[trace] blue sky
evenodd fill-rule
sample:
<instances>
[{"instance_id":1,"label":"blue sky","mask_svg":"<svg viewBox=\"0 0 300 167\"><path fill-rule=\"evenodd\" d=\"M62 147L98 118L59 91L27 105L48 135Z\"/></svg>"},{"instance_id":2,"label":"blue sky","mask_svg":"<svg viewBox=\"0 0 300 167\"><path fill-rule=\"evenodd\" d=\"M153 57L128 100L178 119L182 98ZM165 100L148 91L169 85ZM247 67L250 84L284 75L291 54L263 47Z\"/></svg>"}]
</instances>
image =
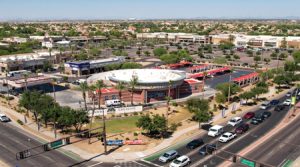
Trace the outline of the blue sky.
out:
<instances>
[{"instance_id":1,"label":"blue sky","mask_svg":"<svg viewBox=\"0 0 300 167\"><path fill-rule=\"evenodd\" d=\"M198 17L219 18L227 17L234 18L243 18L247 17L256 18L284 17L289 16L293 16L300 17L300 0L0 0L0 20L25 19L117 19L136 18L140 19L161 18L194 18Z\"/></svg>"}]
</instances>

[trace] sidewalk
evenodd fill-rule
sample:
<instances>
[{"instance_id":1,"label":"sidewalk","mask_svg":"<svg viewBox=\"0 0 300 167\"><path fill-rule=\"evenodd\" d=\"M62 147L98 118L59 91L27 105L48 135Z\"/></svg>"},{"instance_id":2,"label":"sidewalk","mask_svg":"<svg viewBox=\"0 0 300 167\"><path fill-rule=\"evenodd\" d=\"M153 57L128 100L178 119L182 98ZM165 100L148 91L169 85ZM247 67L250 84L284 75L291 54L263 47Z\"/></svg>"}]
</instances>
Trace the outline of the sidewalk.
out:
<instances>
[{"instance_id":1,"label":"sidewalk","mask_svg":"<svg viewBox=\"0 0 300 167\"><path fill-rule=\"evenodd\" d=\"M207 132L203 130L199 130L199 125L195 125L188 128L175 132L170 138L166 139L158 145L150 149L144 151L136 152L113 152L107 155L103 155L98 157L93 160L105 162L122 161L129 161L144 158L153 154L158 153L166 149L178 138L184 135L189 132L194 131L198 131L196 135ZM27 125L23 126L16 123L13 123L17 126L22 128L26 131L42 139L47 142L55 140L54 137L54 132L41 128L40 132L37 131L37 125L32 120L28 119ZM71 153L74 157L78 158L78 156L84 159L88 159L96 156L100 154L91 154L84 150L78 148L72 145L68 145L62 148L64 149L58 149L64 152ZM259 106L250 106L252 107L247 107L240 112L233 114L227 111L226 118L222 118L221 112L219 112L214 116L213 120L213 124L226 122L228 120L234 115L235 116L241 115L246 112L251 111ZM3 111L10 117L14 120L18 120L24 121L24 115L19 113L11 109L5 107L1 107L2 112ZM271 91L267 96L270 101L274 95ZM283 96L288 90L286 90L275 96L277 97ZM177 145L181 144L191 139L189 138L182 142L175 144ZM58 138L62 137L59 133ZM231 104L228 108L232 108ZM263 97L265 96L260 96Z\"/></svg>"}]
</instances>

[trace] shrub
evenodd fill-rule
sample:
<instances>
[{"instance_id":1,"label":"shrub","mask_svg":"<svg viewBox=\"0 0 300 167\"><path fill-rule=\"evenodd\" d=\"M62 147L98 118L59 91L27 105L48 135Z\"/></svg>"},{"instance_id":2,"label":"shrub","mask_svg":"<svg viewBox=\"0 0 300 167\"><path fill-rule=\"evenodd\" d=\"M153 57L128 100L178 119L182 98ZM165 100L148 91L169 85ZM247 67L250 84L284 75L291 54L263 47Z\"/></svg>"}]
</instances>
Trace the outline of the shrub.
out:
<instances>
[{"instance_id":1,"label":"shrub","mask_svg":"<svg viewBox=\"0 0 300 167\"><path fill-rule=\"evenodd\" d=\"M172 106L177 107L178 105L179 104L175 101L173 101L172 104Z\"/></svg>"},{"instance_id":2,"label":"shrub","mask_svg":"<svg viewBox=\"0 0 300 167\"><path fill-rule=\"evenodd\" d=\"M138 136L138 133L136 132L133 133L134 136Z\"/></svg>"},{"instance_id":3,"label":"shrub","mask_svg":"<svg viewBox=\"0 0 300 167\"><path fill-rule=\"evenodd\" d=\"M23 125L25 124L20 120L18 118L17 122L18 124Z\"/></svg>"}]
</instances>

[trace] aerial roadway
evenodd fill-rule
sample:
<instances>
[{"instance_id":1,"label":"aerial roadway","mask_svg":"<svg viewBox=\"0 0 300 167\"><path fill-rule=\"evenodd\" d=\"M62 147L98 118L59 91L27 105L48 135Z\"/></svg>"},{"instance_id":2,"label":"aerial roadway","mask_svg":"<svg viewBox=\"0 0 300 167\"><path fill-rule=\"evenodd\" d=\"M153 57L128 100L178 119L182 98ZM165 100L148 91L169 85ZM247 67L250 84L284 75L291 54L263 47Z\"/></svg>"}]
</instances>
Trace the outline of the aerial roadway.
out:
<instances>
[{"instance_id":1,"label":"aerial roadway","mask_svg":"<svg viewBox=\"0 0 300 167\"><path fill-rule=\"evenodd\" d=\"M188 166L197 167L214 167L219 165L226 160L232 160L232 155L238 153L252 143L256 141L261 138L265 134L274 128L277 124L281 122L288 112L290 106L286 106L279 112L274 110L276 104L265 109L261 109L258 105L251 113L255 113L255 118L261 114L264 114L265 118L260 122L251 123L253 115L252 114L251 119L244 119L250 115L240 115L243 119L244 123L249 124L249 129L242 133L237 134L233 133L233 137L230 133L222 137L219 135L215 137L208 136L207 132L193 138L201 140L205 143L197 148L191 149L184 144L179 144L179 147L175 146L171 149L178 151L178 155L185 155L189 157L190 163ZM217 150L217 154L210 155L206 155L200 154L199 149L203 146L208 143L216 146ZM150 160L146 158L149 162L158 166L169 166L170 162L165 163L158 160L158 158ZM236 127L228 124L224 124L223 132L236 132ZM278 99L281 105L285 100L290 97L283 96ZM293 135L290 140L291 140L295 137L300 135L299 133ZM253 152L254 159L260 156ZM276 153L277 156L283 155L285 148L282 153ZM270 156L266 159L271 158L268 162L272 161L273 156ZM274 163L281 163L282 159L281 158L280 162L275 161ZM275 136L275 138L281 139L280 136ZM293 127L298 127L295 124ZM289 152L289 149L285 150ZM299 121L297 124L300 124ZM268 143L266 146L268 147ZM273 145L269 147L273 147Z\"/></svg>"}]
</instances>

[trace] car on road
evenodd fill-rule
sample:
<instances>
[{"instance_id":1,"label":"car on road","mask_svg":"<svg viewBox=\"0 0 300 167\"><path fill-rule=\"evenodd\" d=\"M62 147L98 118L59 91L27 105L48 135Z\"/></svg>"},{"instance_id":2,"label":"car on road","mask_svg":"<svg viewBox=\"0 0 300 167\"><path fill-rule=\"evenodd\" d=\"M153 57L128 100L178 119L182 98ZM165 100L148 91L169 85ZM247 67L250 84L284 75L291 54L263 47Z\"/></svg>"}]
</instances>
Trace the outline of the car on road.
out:
<instances>
[{"instance_id":1,"label":"car on road","mask_svg":"<svg viewBox=\"0 0 300 167\"><path fill-rule=\"evenodd\" d=\"M228 142L236 137L236 134L232 132L226 132L221 135L223 136L220 136L219 141L220 142L224 143Z\"/></svg>"},{"instance_id":2,"label":"car on road","mask_svg":"<svg viewBox=\"0 0 300 167\"><path fill-rule=\"evenodd\" d=\"M263 117L265 118L269 118L272 114L272 113L268 111L264 111L262 114Z\"/></svg>"},{"instance_id":3,"label":"car on road","mask_svg":"<svg viewBox=\"0 0 300 167\"><path fill-rule=\"evenodd\" d=\"M280 112L284 110L285 109L285 105L277 105L274 109L274 111Z\"/></svg>"},{"instance_id":4,"label":"car on road","mask_svg":"<svg viewBox=\"0 0 300 167\"><path fill-rule=\"evenodd\" d=\"M10 122L11 121L10 118L9 118L4 114L0 114L0 121L3 122Z\"/></svg>"},{"instance_id":5,"label":"car on road","mask_svg":"<svg viewBox=\"0 0 300 167\"><path fill-rule=\"evenodd\" d=\"M235 126L239 124L243 121L241 117L235 117L231 119L230 119L227 124L233 126Z\"/></svg>"},{"instance_id":6,"label":"car on road","mask_svg":"<svg viewBox=\"0 0 300 167\"><path fill-rule=\"evenodd\" d=\"M178 152L175 150L171 150L167 152L166 152L162 155L160 156L158 160L161 162L165 163L169 162L173 160L179 156Z\"/></svg>"},{"instance_id":7,"label":"car on road","mask_svg":"<svg viewBox=\"0 0 300 167\"><path fill-rule=\"evenodd\" d=\"M271 106L270 102L269 101L265 101L260 105L260 109L266 110L267 109Z\"/></svg>"},{"instance_id":8,"label":"car on road","mask_svg":"<svg viewBox=\"0 0 300 167\"><path fill-rule=\"evenodd\" d=\"M265 118L262 114L263 113L259 114L252 118L251 123L251 124L256 125L257 125L263 122Z\"/></svg>"},{"instance_id":9,"label":"car on road","mask_svg":"<svg viewBox=\"0 0 300 167\"><path fill-rule=\"evenodd\" d=\"M196 139L194 140L193 140L186 145L186 148L190 149L194 149L204 144L204 141L201 139Z\"/></svg>"},{"instance_id":10,"label":"car on road","mask_svg":"<svg viewBox=\"0 0 300 167\"><path fill-rule=\"evenodd\" d=\"M207 144L203 146L199 149L199 154L204 156L208 154L212 154L217 148L216 144Z\"/></svg>"},{"instance_id":11,"label":"car on road","mask_svg":"<svg viewBox=\"0 0 300 167\"><path fill-rule=\"evenodd\" d=\"M286 95L286 97L291 97L292 93L290 92L289 91Z\"/></svg>"},{"instance_id":12,"label":"car on road","mask_svg":"<svg viewBox=\"0 0 300 167\"><path fill-rule=\"evenodd\" d=\"M242 117L245 119L250 119L254 117L255 115L255 113L253 112L248 112Z\"/></svg>"},{"instance_id":13,"label":"car on road","mask_svg":"<svg viewBox=\"0 0 300 167\"><path fill-rule=\"evenodd\" d=\"M181 156L174 160L172 162L169 166L170 167L183 167L189 165L191 162L190 158L188 156L182 155L184 156Z\"/></svg>"},{"instance_id":14,"label":"car on road","mask_svg":"<svg viewBox=\"0 0 300 167\"><path fill-rule=\"evenodd\" d=\"M245 133L249 128L249 124L245 123L244 123L240 125L235 129L235 133L240 134Z\"/></svg>"},{"instance_id":15,"label":"car on road","mask_svg":"<svg viewBox=\"0 0 300 167\"><path fill-rule=\"evenodd\" d=\"M215 125L211 127L208 132L208 136L215 137L223 133L224 129L223 131L223 126L219 125Z\"/></svg>"},{"instance_id":16,"label":"car on road","mask_svg":"<svg viewBox=\"0 0 300 167\"><path fill-rule=\"evenodd\" d=\"M274 106L279 104L281 102L279 100L275 99L273 100L272 101L271 99L270 104Z\"/></svg>"},{"instance_id":17,"label":"car on road","mask_svg":"<svg viewBox=\"0 0 300 167\"><path fill-rule=\"evenodd\" d=\"M283 105L288 106L292 105L291 104L291 99L289 98L287 99L283 102Z\"/></svg>"}]
</instances>

